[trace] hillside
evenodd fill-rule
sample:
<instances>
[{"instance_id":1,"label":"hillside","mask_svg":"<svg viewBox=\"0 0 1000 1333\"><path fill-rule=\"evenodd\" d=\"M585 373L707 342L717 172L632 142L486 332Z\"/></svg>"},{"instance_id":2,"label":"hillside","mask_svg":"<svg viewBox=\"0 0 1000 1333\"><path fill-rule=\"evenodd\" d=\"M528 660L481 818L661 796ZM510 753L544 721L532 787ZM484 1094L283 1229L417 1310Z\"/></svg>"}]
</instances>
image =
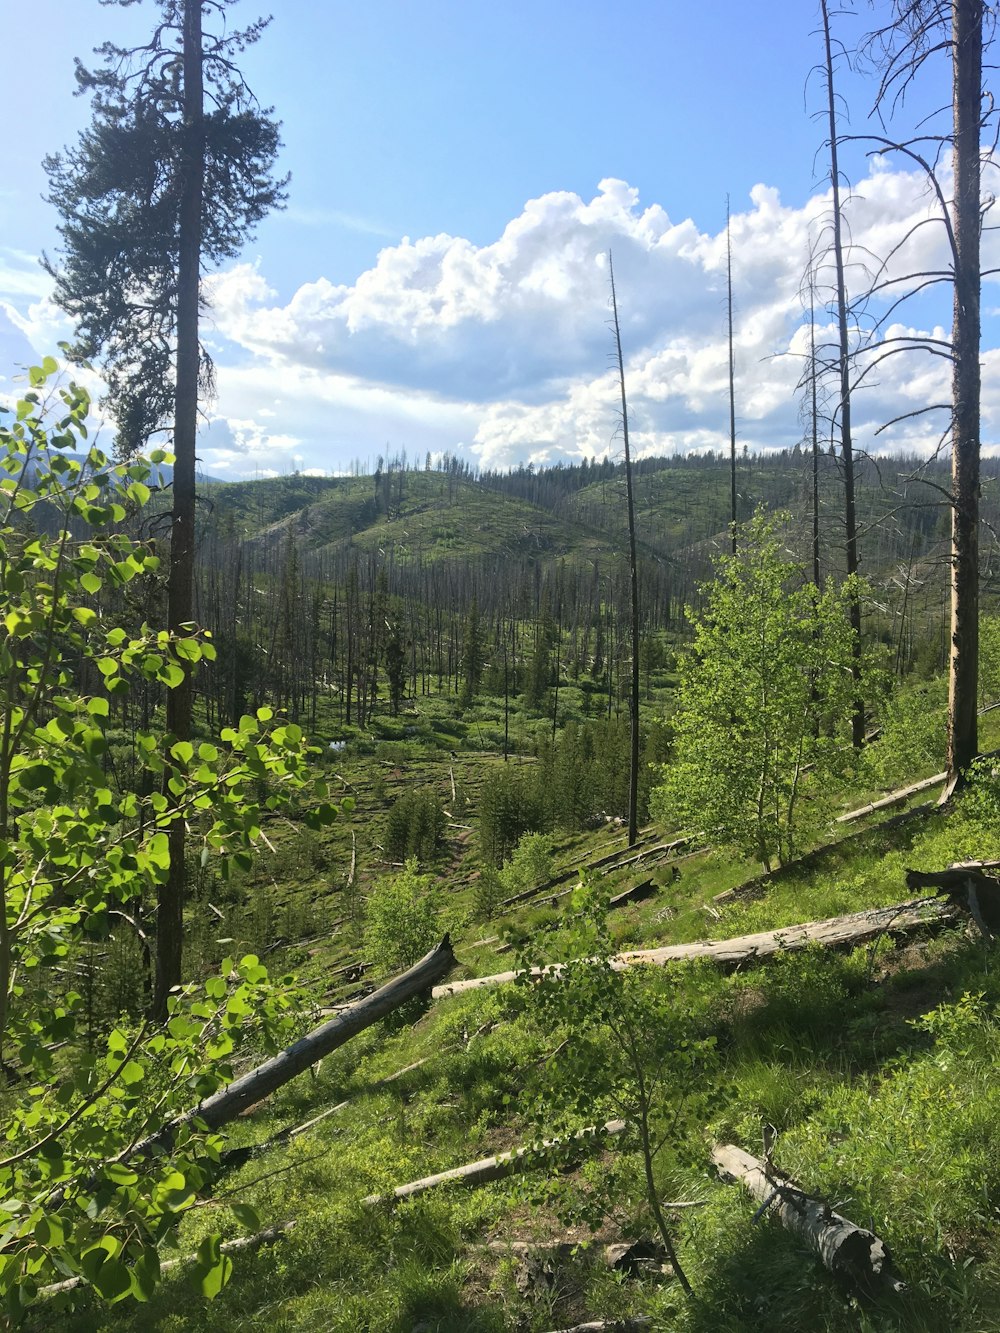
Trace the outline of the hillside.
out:
<instances>
[{"instance_id":1,"label":"hillside","mask_svg":"<svg viewBox=\"0 0 1000 1333\"><path fill-rule=\"evenodd\" d=\"M554 1053L586 1035L596 1060L607 1038L578 1020L553 1026L519 986L502 986L437 1001L419 1018L372 1028L237 1123L233 1143L269 1145L226 1175L225 1195L252 1205L269 1232L260 1248L234 1251L231 1285L207 1308L179 1270L138 1314L126 1309L59 1317L59 1328L159 1330L369 1329L373 1332L562 1329L592 1319L644 1317L663 1330L822 1329L985 1329L1000 1318L995 1277L1000 1257L991 1213L1000 1196L996 1157L999 986L982 947L959 921L909 935L882 934L847 953L816 950L722 973L703 964L660 973L679 1032L694 1051L680 1101L667 1085L669 1144L656 1160L662 1198L698 1203L670 1215L695 1295L689 1302L662 1268L643 1207L636 1142L630 1137L571 1158L530 1157L527 1172L509 1182L432 1189L394 1207L364 1202L372 1194L522 1144L563 1125L599 1123L616 1111L614 1089L592 1076L592 1091L567 1120L544 1090ZM962 806L951 813L877 818L828 850L761 882L747 866L710 847L661 850L664 830L646 829L631 866L620 836L603 830L555 840L553 878L571 886L586 863L605 894L647 882L653 891L608 917L618 949L741 935L906 900L903 867L937 868L950 859L1000 854L997 828ZM777 1129L774 1163L888 1242L908 1291L857 1305L777 1221L755 1222L753 1203L712 1171L709 1150L713 1141L734 1141L759 1154L762 1124ZM269 932L296 937L276 959L324 990L326 1006L350 1003L372 974L350 922L342 828L333 838L285 834L253 874L256 884L274 883ZM501 971L517 959L573 956L580 903L555 886L480 922L464 819L454 818L434 869L439 928L449 928L460 965L452 978ZM378 873L380 813L414 784L474 812L482 779L496 760L463 748L455 760L411 741L383 742L382 759L346 755L337 771L359 803L351 817L364 875ZM238 1238L240 1230L217 1208L193 1213L164 1257L189 1254L210 1227ZM604 1247L637 1241L643 1245L609 1270ZM223 900L226 936L246 929ZM750 891L725 894L750 877Z\"/></svg>"}]
</instances>

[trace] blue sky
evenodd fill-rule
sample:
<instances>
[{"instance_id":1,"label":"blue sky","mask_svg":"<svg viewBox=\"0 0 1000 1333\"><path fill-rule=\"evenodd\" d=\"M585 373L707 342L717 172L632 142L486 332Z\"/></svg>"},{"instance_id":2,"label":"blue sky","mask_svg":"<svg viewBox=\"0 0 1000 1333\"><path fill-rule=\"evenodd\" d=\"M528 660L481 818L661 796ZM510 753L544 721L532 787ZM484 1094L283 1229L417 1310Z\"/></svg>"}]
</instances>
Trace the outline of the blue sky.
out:
<instances>
[{"instance_id":1,"label":"blue sky","mask_svg":"<svg viewBox=\"0 0 1000 1333\"><path fill-rule=\"evenodd\" d=\"M283 0L267 33L241 62L252 86L283 122L282 170L293 173L288 209L263 222L240 261L208 283L216 314L207 332L218 366L219 397L209 407L200 447L206 470L225 477L304 468L326 473L401 447L413 454L465 451L471 462L492 466L572 459L618 449L608 360L605 251L614 248L635 436L641 451L719 447L727 441L723 291L725 196L732 196L740 438L756 449L792 444L802 431L795 388L806 340L798 289L809 246L824 217L822 83L808 75L822 51L812 0L771 0L767 6L715 0L704 5L628 0L613 8L585 0L510 0L498 6L452 0L371 0L365 5ZM72 61L106 36L125 43L146 32L156 9L150 1L121 11L90 0L48 0L40 30L40 7L0 0L5 49L24 54L22 110L0 151L0 376L66 335L34 257L58 244L40 158L70 141L89 117L86 100L73 97ZM859 195L852 222L857 246L886 247L928 208L922 181L894 165L872 170L859 147L844 152ZM887 367L856 416L870 446L882 420L947 391L944 363ZM871 79L841 71L853 129L863 133L873 92ZM948 71L930 72L901 124L949 97ZM906 318L921 330L948 320L948 301L915 307ZM935 431L923 423L894 432L895 443L930 448ZM866 4L838 29L850 46L873 16ZM911 263L942 262L928 232ZM988 444L1000 419L1000 398L986 403ZM245 0L229 11L235 24L257 17Z\"/></svg>"}]
</instances>

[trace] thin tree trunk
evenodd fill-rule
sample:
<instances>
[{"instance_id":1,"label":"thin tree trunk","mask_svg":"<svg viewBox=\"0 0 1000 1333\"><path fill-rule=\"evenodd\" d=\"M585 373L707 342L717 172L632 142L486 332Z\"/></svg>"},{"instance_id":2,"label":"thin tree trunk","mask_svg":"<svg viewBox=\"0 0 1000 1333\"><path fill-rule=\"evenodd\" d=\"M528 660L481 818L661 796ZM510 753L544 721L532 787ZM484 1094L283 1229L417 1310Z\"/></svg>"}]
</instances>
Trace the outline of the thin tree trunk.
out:
<instances>
[{"instance_id":1,"label":"thin tree trunk","mask_svg":"<svg viewBox=\"0 0 1000 1333\"><path fill-rule=\"evenodd\" d=\"M815 289L814 274L810 271L810 399L812 463L812 537L813 559L813 581L818 591L821 586L819 503L819 456L816 347L815 338Z\"/></svg>"},{"instance_id":2,"label":"thin tree trunk","mask_svg":"<svg viewBox=\"0 0 1000 1333\"><path fill-rule=\"evenodd\" d=\"M624 367L611 252L609 250L609 266L615 339L620 382L626 483L629 554L631 629L630 750L629 798L628 805L628 840L630 847L636 843L638 829L637 818L637 802L639 755L639 708L640 686L639 641L639 609L636 542L633 491Z\"/></svg>"},{"instance_id":3,"label":"thin tree trunk","mask_svg":"<svg viewBox=\"0 0 1000 1333\"><path fill-rule=\"evenodd\" d=\"M192 620L194 572L195 458L200 359L198 330L203 179L204 170L203 123L202 16L200 0L185 0L183 36L184 149L179 217L179 240L175 416L173 438L174 466L170 561L168 588L168 628L175 634ZM154 1018L166 1018L168 993L181 982L186 834L185 818L177 817L168 832L170 866L167 879L158 893L156 979L153 1003ZM167 693L166 731L179 740L190 740L194 689L189 664L183 663L183 682Z\"/></svg>"},{"instance_id":4,"label":"thin tree trunk","mask_svg":"<svg viewBox=\"0 0 1000 1333\"><path fill-rule=\"evenodd\" d=\"M977 711L978 673L978 519L980 446L980 155L983 0L954 0L952 8L953 99L954 239L953 379L951 633L947 767L950 775L945 794L949 796L978 752Z\"/></svg>"},{"instance_id":5,"label":"thin tree trunk","mask_svg":"<svg viewBox=\"0 0 1000 1333\"><path fill-rule=\"evenodd\" d=\"M844 270L840 184L837 137L837 124L828 0L821 0L826 63L833 211L834 250L839 338L840 420L845 499L846 572L849 577L859 571L851 415L850 360L849 354L846 286ZM849 600L849 616L852 633L852 670L856 691L852 714L852 744L857 750L864 744L865 726L864 704L861 695L861 611L859 598L853 594Z\"/></svg>"},{"instance_id":6,"label":"thin tree trunk","mask_svg":"<svg viewBox=\"0 0 1000 1333\"><path fill-rule=\"evenodd\" d=\"M727 211L726 233L727 241L727 293L728 339L729 402L730 414L730 459L732 554L737 555L737 484L734 353L733 332L732 258L731 243L731 229L729 196L727 195L726 205Z\"/></svg>"}]
</instances>

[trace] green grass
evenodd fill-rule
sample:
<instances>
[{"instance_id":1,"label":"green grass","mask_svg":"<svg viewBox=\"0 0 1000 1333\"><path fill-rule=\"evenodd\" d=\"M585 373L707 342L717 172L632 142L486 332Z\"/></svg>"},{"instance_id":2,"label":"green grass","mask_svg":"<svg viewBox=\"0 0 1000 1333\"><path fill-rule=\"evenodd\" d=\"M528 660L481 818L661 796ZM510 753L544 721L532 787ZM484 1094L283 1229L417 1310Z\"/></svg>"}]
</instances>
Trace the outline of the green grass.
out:
<instances>
[{"instance_id":1,"label":"green grass","mask_svg":"<svg viewBox=\"0 0 1000 1333\"><path fill-rule=\"evenodd\" d=\"M582 1160L552 1194L542 1169L479 1189L433 1191L394 1210L364 1207L365 1195L532 1139L532 1090L571 1030L544 1030L516 986L479 991L437 1003L409 1028L371 1028L232 1127L233 1144L263 1143L284 1126L301 1124L342 1101L349 1104L285 1147L270 1150L225 1177L217 1192L186 1219L165 1259L191 1253L207 1232L240 1235L227 1201L248 1200L266 1223L296 1222L284 1240L234 1257L235 1278L210 1306L175 1272L148 1306L38 1313L37 1327L161 1333L270 1331L548 1330L589 1319L644 1312L669 1333L743 1329L981 1333L999 1326L1000 1089L1000 972L979 941L954 928L896 944L887 937L847 954L808 950L724 977L705 964L671 969L677 1004L700 1035L714 1037L719 1061L687 1090L700 1114L682 1117L658 1162L662 1197L705 1200L677 1220L682 1257L697 1295L691 1303L662 1275L616 1278L586 1245L528 1290L519 1263L488 1248L492 1239L589 1239L587 1227L560 1219L557 1211L613 1171L619 1200L599 1239L645 1233L638 1154L626 1149ZM505 934L528 940L550 957L563 951L572 898L533 901L495 921L475 917L475 826L478 788L503 756L479 751L477 731L497 726L497 702L487 697L459 716L450 700L420 699L416 717L381 719L327 764L355 808L317 836L291 821L267 830L274 852L261 855L248 877L229 886L209 882L198 895L224 914L192 914L193 946L206 963L237 948L262 952L279 935L291 942L266 958L275 972L295 971L323 1003L356 988L328 974L360 956L359 903L383 867L379 845L386 812L397 793L417 786L437 792L455 816L436 864L443 914L465 972L478 975L513 967L515 954L495 952ZM758 874L759 868L706 848L679 861L680 879L641 864L599 879L611 893L660 872L657 896L612 915L613 938L624 948L733 936L906 899L905 868L937 868L956 858L1000 855L1000 829L979 811L961 808L889 826L869 820L859 835L771 878L761 897L715 904L714 895ZM910 1291L886 1308L853 1304L814 1259L767 1218L752 1224L754 1206L739 1188L717 1182L708 1160L712 1139L729 1139L756 1151L764 1121L780 1131L774 1161L862 1225L872 1220L892 1246ZM577 869L625 838L620 829L555 834L555 872ZM353 835L358 860L354 898L345 885ZM606 1112L599 1106L581 1108L581 1124ZM547 722L517 714L519 731Z\"/></svg>"}]
</instances>

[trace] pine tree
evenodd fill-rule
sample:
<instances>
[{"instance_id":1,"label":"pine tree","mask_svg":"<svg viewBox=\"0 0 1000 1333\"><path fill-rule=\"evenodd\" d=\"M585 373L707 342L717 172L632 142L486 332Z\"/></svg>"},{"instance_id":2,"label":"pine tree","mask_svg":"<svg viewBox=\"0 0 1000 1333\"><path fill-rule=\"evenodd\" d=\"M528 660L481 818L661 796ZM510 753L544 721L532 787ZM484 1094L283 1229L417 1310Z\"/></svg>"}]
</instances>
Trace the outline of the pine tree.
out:
<instances>
[{"instance_id":1,"label":"pine tree","mask_svg":"<svg viewBox=\"0 0 1000 1333\"><path fill-rule=\"evenodd\" d=\"M461 666L462 672L462 687L459 701L464 708L470 706L478 692L483 670L483 646L477 598L473 598L465 626L463 641Z\"/></svg>"},{"instance_id":2,"label":"pine tree","mask_svg":"<svg viewBox=\"0 0 1000 1333\"><path fill-rule=\"evenodd\" d=\"M106 64L93 72L77 61L77 84L93 96L93 120L73 149L46 159L51 201L61 213L62 248L56 260L43 260L55 283L55 300L77 323L76 357L100 359L108 390L105 402L116 422L118 453L129 456L172 420L174 469L167 627L176 634L193 620L195 448L199 394L211 385L211 364L199 343L200 276L203 264L237 255L254 224L283 199L283 182L272 176L279 140L277 124L258 106L234 66L232 56L257 40L267 23L261 19L242 31L207 37L201 28L204 11L222 18L233 0L159 0L160 16L148 43L128 50L109 42L97 49ZM170 872L158 901L155 1013L165 1017L167 994L181 980L185 833L184 820L175 820L169 832ZM194 691L189 669L180 684L168 693L167 728L182 744L190 740Z\"/></svg>"}]
</instances>

